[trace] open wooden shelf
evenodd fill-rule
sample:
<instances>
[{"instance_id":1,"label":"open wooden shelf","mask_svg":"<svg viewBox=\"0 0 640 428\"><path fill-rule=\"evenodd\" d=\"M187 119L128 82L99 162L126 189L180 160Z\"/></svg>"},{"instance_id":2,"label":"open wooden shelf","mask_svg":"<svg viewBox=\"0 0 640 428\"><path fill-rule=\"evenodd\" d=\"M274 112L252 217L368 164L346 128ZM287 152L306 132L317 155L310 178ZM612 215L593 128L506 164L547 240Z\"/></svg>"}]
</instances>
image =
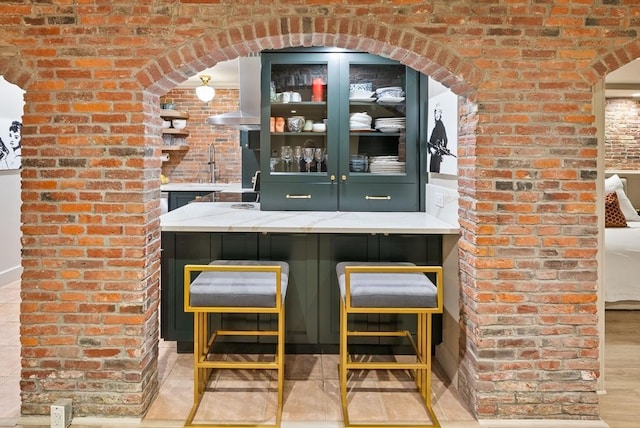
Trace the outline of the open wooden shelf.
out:
<instances>
[{"instance_id":1,"label":"open wooden shelf","mask_svg":"<svg viewBox=\"0 0 640 428\"><path fill-rule=\"evenodd\" d=\"M184 129L166 128L162 130L163 135L164 134L168 134L181 137L186 137L190 134L189 133L186 129Z\"/></svg>"},{"instance_id":2,"label":"open wooden shelf","mask_svg":"<svg viewBox=\"0 0 640 428\"><path fill-rule=\"evenodd\" d=\"M189 148L189 146L185 144L181 145L172 145L162 146L162 151L181 151L188 150Z\"/></svg>"},{"instance_id":3,"label":"open wooden shelf","mask_svg":"<svg viewBox=\"0 0 640 428\"><path fill-rule=\"evenodd\" d=\"M163 119L167 120L178 119L189 119L189 115L188 113L175 110L166 109L162 109L160 115Z\"/></svg>"}]
</instances>

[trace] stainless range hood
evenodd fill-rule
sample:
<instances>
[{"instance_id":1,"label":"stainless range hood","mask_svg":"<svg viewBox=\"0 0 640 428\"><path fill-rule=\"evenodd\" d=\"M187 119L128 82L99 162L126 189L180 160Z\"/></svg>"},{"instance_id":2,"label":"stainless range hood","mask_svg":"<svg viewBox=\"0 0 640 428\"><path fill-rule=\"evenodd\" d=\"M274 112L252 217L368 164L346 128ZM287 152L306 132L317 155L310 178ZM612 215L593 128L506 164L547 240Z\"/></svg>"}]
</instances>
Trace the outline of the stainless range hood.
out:
<instances>
[{"instance_id":1,"label":"stainless range hood","mask_svg":"<svg viewBox=\"0 0 640 428\"><path fill-rule=\"evenodd\" d=\"M240 110L238 111L211 116L205 121L211 125L220 125L227 126L242 130L259 130L260 126L260 85L261 77L260 73L261 65L261 61L259 56L243 57L238 58L239 87Z\"/></svg>"}]
</instances>

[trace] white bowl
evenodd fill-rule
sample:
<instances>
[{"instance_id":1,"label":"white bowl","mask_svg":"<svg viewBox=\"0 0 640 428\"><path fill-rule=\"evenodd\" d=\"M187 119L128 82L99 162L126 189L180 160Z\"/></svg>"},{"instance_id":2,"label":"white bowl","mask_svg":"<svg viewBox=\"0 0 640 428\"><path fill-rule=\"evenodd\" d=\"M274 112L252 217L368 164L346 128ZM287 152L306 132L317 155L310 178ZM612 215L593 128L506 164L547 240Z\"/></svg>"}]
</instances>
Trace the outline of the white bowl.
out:
<instances>
[{"instance_id":1,"label":"white bowl","mask_svg":"<svg viewBox=\"0 0 640 428\"><path fill-rule=\"evenodd\" d=\"M163 120L162 124L162 128L166 129L171 127L172 123L170 120Z\"/></svg>"},{"instance_id":2,"label":"white bowl","mask_svg":"<svg viewBox=\"0 0 640 428\"><path fill-rule=\"evenodd\" d=\"M326 132L326 125L323 123L315 123L312 128L312 132Z\"/></svg>"},{"instance_id":3,"label":"white bowl","mask_svg":"<svg viewBox=\"0 0 640 428\"><path fill-rule=\"evenodd\" d=\"M173 119L172 122L173 128L178 129L183 129L186 127L187 123L188 122L184 119Z\"/></svg>"}]
</instances>

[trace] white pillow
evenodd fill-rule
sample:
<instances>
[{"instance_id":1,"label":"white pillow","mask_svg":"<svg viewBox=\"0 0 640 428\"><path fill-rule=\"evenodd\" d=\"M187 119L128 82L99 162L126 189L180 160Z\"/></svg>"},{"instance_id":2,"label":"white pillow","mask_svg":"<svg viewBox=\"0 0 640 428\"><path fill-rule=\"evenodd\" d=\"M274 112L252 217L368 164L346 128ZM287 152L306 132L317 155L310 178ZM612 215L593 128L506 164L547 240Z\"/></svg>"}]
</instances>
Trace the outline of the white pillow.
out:
<instances>
[{"instance_id":1,"label":"white pillow","mask_svg":"<svg viewBox=\"0 0 640 428\"><path fill-rule=\"evenodd\" d=\"M618 175L615 174L605 180L605 194L615 191L619 202L620 208L624 215L627 221L640 221L640 215L638 215L631 202L624 191L624 187L622 181Z\"/></svg>"}]
</instances>

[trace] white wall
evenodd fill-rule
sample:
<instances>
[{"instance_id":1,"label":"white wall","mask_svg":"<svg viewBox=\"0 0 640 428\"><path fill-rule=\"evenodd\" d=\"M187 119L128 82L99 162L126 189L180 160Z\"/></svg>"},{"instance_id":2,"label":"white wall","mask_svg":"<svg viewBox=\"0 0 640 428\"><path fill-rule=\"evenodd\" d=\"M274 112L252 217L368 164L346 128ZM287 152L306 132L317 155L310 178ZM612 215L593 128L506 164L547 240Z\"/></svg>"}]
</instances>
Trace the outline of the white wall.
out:
<instances>
[{"instance_id":1,"label":"white wall","mask_svg":"<svg viewBox=\"0 0 640 428\"><path fill-rule=\"evenodd\" d=\"M10 170L1 169L0 174L0 193L1 197L0 210L0 235L2 242L0 246L0 286L19 280L21 273L21 247L20 240L21 236L20 225L21 188L20 181L20 170L16 169ZM24 91L17 86L6 81L3 76L0 76L0 137L4 142L8 141L8 127L14 119L22 122L24 103Z\"/></svg>"}]
</instances>

